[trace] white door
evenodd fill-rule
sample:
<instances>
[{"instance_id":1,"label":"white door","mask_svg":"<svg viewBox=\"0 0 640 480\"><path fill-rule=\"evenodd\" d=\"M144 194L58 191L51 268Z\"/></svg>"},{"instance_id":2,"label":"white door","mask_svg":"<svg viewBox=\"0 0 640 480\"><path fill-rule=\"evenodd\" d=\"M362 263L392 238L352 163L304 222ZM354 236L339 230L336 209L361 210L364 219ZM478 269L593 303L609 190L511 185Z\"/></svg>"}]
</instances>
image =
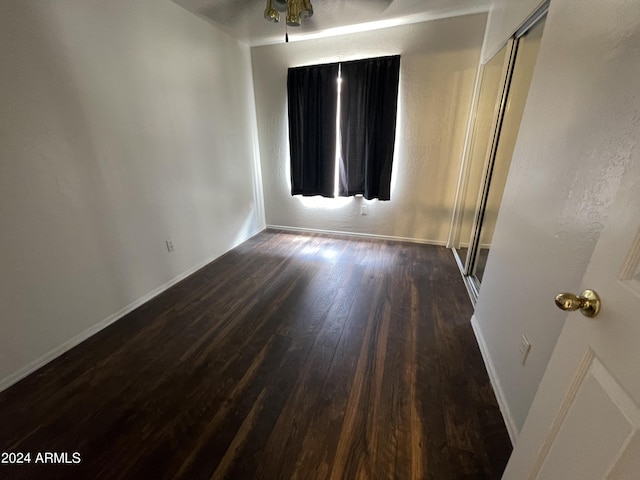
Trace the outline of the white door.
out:
<instances>
[{"instance_id":1,"label":"white door","mask_svg":"<svg viewBox=\"0 0 640 480\"><path fill-rule=\"evenodd\" d=\"M601 298L602 310L598 317L590 320L578 311L569 313L557 345L519 438L503 478L508 480L541 479L549 480L640 479L640 154L638 141L618 185L615 189L609 214L581 285L576 285L577 294L588 288L596 291ZM550 298L529 302L529 309L538 301L554 301Z\"/></svg>"}]
</instances>

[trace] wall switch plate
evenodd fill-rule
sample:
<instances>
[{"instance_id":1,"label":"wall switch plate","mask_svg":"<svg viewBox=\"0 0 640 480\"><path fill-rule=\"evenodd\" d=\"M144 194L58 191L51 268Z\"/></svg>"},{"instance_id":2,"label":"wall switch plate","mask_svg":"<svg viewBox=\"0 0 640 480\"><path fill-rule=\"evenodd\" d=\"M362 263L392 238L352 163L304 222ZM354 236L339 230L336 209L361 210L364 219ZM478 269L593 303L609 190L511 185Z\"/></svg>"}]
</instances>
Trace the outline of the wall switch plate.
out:
<instances>
[{"instance_id":1,"label":"wall switch plate","mask_svg":"<svg viewBox=\"0 0 640 480\"><path fill-rule=\"evenodd\" d=\"M365 205L361 205L360 210L360 214L363 215L367 215L368 213L368 207Z\"/></svg>"},{"instance_id":2,"label":"wall switch plate","mask_svg":"<svg viewBox=\"0 0 640 480\"><path fill-rule=\"evenodd\" d=\"M173 252L175 247L174 248L174 244L172 240L166 240L166 247L168 252Z\"/></svg>"},{"instance_id":3,"label":"wall switch plate","mask_svg":"<svg viewBox=\"0 0 640 480\"><path fill-rule=\"evenodd\" d=\"M521 338L521 341L519 350L521 362L522 366L523 365L525 364L529 353L531 349L531 344L527 337L523 334Z\"/></svg>"}]
</instances>

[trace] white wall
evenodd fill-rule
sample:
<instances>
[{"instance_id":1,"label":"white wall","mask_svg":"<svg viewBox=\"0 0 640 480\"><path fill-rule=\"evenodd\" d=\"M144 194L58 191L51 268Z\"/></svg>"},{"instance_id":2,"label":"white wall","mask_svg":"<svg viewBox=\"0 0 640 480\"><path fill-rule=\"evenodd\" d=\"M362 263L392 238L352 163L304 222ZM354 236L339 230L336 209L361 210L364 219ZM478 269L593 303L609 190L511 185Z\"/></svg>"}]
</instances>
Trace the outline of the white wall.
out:
<instances>
[{"instance_id":1,"label":"white wall","mask_svg":"<svg viewBox=\"0 0 640 480\"><path fill-rule=\"evenodd\" d=\"M477 14L330 38L251 48L253 67L267 225L391 236L444 244L448 235L465 132L484 30L486 15ZM391 202L367 201L361 198L335 199L291 197L290 193L286 85L288 67L387 55L402 54L396 151L392 176ZM368 204L368 216L360 216L360 207Z\"/></svg>"},{"instance_id":2,"label":"white wall","mask_svg":"<svg viewBox=\"0 0 640 480\"><path fill-rule=\"evenodd\" d=\"M0 389L117 317L169 282L221 254L264 227L257 163L255 117L249 49L168 0L52 1L22 0L0 3L0 223ZM166 252L165 238L175 242L175 252Z\"/></svg>"},{"instance_id":3,"label":"white wall","mask_svg":"<svg viewBox=\"0 0 640 480\"><path fill-rule=\"evenodd\" d=\"M598 29L598 15L616 16L616 9L586 7L578 0L551 4L508 178L475 314L475 326L484 342L512 426L518 431L522 426L567 315L555 307L553 300L556 294L563 291L579 292L580 284L608 212L611 188L609 183L619 181L629 156L632 134L619 128L615 118L602 118L602 113L608 111L607 99L601 96L597 84L605 85L622 72L616 66L616 33ZM518 350L522 333L533 343L526 366L521 365ZM525 14L508 25L490 21L489 25L495 29L487 39L512 30L511 26L524 20ZM510 1L502 18L516 19L514 12L521 12L521 3L509 11ZM609 138L608 149L604 150L594 140L604 133ZM637 22L637 18L621 18L617 22ZM529 2L530 12L536 8L536 2Z\"/></svg>"}]
</instances>

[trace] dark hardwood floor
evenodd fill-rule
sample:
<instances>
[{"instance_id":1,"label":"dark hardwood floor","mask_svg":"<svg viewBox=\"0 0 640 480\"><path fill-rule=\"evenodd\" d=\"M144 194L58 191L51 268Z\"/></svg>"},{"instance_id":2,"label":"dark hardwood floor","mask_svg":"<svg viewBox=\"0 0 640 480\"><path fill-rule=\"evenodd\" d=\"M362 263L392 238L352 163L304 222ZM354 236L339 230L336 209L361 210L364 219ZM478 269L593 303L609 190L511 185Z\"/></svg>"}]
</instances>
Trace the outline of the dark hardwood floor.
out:
<instances>
[{"instance_id":1,"label":"dark hardwood floor","mask_svg":"<svg viewBox=\"0 0 640 480\"><path fill-rule=\"evenodd\" d=\"M499 479L512 449L469 322L473 311L451 252L442 247L266 230L0 394L0 452L31 452L30 465L0 465L0 478L51 479L313 479ZM80 464L35 464L37 452L80 453Z\"/></svg>"}]
</instances>

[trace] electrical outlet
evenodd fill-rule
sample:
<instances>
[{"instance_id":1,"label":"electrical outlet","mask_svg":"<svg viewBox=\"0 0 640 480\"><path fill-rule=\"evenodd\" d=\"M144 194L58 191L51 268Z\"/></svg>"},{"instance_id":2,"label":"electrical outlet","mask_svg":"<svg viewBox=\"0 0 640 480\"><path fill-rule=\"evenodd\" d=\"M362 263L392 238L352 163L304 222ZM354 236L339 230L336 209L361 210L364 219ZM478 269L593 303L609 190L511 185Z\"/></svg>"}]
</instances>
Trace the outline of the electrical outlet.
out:
<instances>
[{"instance_id":1,"label":"electrical outlet","mask_svg":"<svg viewBox=\"0 0 640 480\"><path fill-rule=\"evenodd\" d=\"M531 344L527 337L523 334L521 338L521 341L519 350L521 362L522 366L523 365L525 364L529 353L531 349Z\"/></svg>"},{"instance_id":2,"label":"electrical outlet","mask_svg":"<svg viewBox=\"0 0 640 480\"><path fill-rule=\"evenodd\" d=\"M168 252L173 252L175 247L174 248L174 244L172 240L166 240L166 247Z\"/></svg>"},{"instance_id":3,"label":"electrical outlet","mask_svg":"<svg viewBox=\"0 0 640 480\"><path fill-rule=\"evenodd\" d=\"M368 207L365 205L361 205L360 210L360 214L363 215L367 215L368 213Z\"/></svg>"}]
</instances>

